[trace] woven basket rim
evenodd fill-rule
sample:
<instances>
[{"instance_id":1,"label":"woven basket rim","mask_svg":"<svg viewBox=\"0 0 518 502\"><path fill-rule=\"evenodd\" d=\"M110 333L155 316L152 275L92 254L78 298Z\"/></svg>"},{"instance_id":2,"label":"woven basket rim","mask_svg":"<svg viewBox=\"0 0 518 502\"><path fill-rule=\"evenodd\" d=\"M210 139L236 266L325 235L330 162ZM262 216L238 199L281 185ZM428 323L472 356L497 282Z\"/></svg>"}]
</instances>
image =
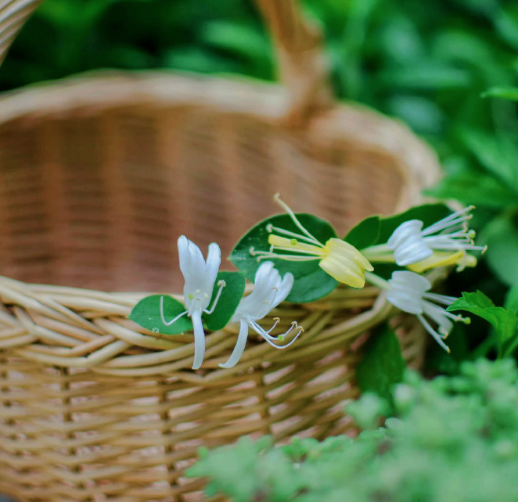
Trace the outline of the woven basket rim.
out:
<instances>
[{"instance_id":1,"label":"woven basket rim","mask_svg":"<svg viewBox=\"0 0 518 502\"><path fill-rule=\"evenodd\" d=\"M0 123L7 123L13 120L48 117L81 112L86 115L111 109L129 107L175 105L189 103L193 106L231 113L244 114L280 126L287 131L291 128L282 123L290 106L289 92L282 85L232 74L220 76L207 75L173 70L146 70L142 71L114 70L93 70L60 79L36 83L18 89L0 93ZM302 129L316 136L323 121L343 122L366 118L377 126L377 137L374 133L371 141L352 127L347 129L351 143L360 140L366 147L390 152L404 160L407 169L418 175L421 188L430 186L441 177L437 154L400 119L388 116L365 104L352 101L335 101L331 107L320 109ZM417 169L413 162L416 156L426 163L426 168ZM410 206L402 201L394 211ZM91 86L106 92L87 92ZM380 133L390 128L390 135ZM408 187L408 191L416 192L415 187Z\"/></svg>"},{"instance_id":2,"label":"woven basket rim","mask_svg":"<svg viewBox=\"0 0 518 502\"><path fill-rule=\"evenodd\" d=\"M75 110L94 105L97 110L153 103L160 101L172 105L185 102L193 98L200 107L221 107L228 111L243 112L242 102L246 102L246 114L255 115L275 120L283 118L289 99L289 92L281 84L236 74L208 75L180 70L132 70L96 69L53 80L43 81L0 93L0 121L5 122L25 115L60 114L64 110ZM414 136L414 140L421 141L404 121L396 117L390 117L366 104L350 100L336 100L331 107L322 109L315 119L333 109L349 109L397 126L401 130ZM117 91L110 94L84 92L94 85L99 86L107 91ZM175 85L184 86L172 88L170 84L171 79L175 81ZM259 101L249 101L251 94ZM430 153L436 158L432 149Z\"/></svg>"},{"instance_id":3,"label":"woven basket rim","mask_svg":"<svg viewBox=\"0 0 518 502\"><path fill-rule=\"evenodd\" d=\"M303 360L305 356L342 346L345 341L353 339L390 318L396 310L375 287L364 288L361 294L372 302L371 308L335 324L328 324L334 312L326 312L326 306L337 308L336 303L351 300L356 291L349 288L339 288L325 298L314 302L315 319L309 321L305 335L286 352L274 350L265 342L247 348L240 361L234 368L220 369L217 363L224 362L226 352L233 347L237 331L230 326L216 332L206 332L207 345L206 360L199 373L191 371L192 357L194 345L192 335L182 335L182 343L175 342L178 338L159 335L137 325L127 318L133 306L146 293L111 293L60 286L40 285L29 285L0 275L0 295L3 300L35 311L35 322L46 316L58 323L67 323L78 330L89 330L101 336L106 329L116 336L117 341L109 340L90 356L75 355L73 348L65 355L62 350L47 350L40 347L27 347L27 340L22 340L24 347L6 346L14 355L48 366L88 369L93 372L110 376L136 377L166 374L181 381L203 383L218 381L240 373L264 361L274 364L291 360ZM282 304L285 306L273 310L265 319L269 323L289 305L296 310L297 304ZM123 355L130 346L145 349L144 353L133 355ZM38 334L44 342L56 343L52 336L42 332ZM29 316L14 307L25 322L30 322ZM80 317L74 310L79 308L84 312ZM319 339L318 347L312 343L317 335ZM90 307L93 316L83 309ZM181 300L181 295L172 295Z\"/></svg>"}]
</instances>

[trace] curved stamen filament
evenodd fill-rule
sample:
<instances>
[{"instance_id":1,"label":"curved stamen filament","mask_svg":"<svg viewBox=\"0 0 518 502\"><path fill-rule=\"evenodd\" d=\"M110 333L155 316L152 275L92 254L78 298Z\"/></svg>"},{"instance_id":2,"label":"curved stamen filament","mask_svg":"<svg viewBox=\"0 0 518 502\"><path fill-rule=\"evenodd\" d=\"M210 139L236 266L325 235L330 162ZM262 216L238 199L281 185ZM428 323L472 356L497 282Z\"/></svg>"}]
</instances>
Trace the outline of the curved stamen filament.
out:
<instances>
[{"instance_id":1,"label":"curved stamen filament","mask_svg":"<svg viewBox=\"0 0 518 502\"><path fill-rule=\"evenodd\" d=\"M266 331L259 325L254 320L249 325L259 334L272 346L278 349L284 349L292 345L297 339L304 330L302 326L298 326L297 322L295 321L292 322L290 328L284 333L280 335L276 336L269 335L273 327L270 330ZM293 329L297 329L298 331L293 339L288 343L284 345L277 345L273 342L278 341L283 341L285 337L289 335L293 330ZM278 320L274 326L274 328L277 324Z\"/></svg>"},{"instance_id":2,"label":"curved stamen filament","mask_svg":"<svg viewBox=\"0 0 518 502\"><path fill-rule=\"evenodd\" d=\"M274 317L276 318L273 318L274 323L270 329L266 331L265 332L265 333L270 334L276 327L280 321L280 318L278 317Z\"/></svg>"},{"instance_id":3,"label":"curved stamen filament","mask_svg":"<svg viewBox=\"0 0 518 502\"><path fill-rule=\"evenodd\" d=\"M285 247L277 246L271 246L271 251L275 250L291 252L303 254L315 255L318 250L314 251L301 249ZM323 254L323 252L322 255L318 255L320 256L324 255Z\"/></svg>"},{"instance_id":4,"label":"curved stamen filament","mask_svg":"<svg viewBox=\"0 0 518 502\"><path fill-rule=\"evenodd\" d=\"M296 256L279 254L271 252L265 251L256 251L252 246L249 251L252 256L258 256L258 261L269 258L278 258L287 261L306 261L319 260L322 258L316 256L314 257Z\"/></svg>"},{"instance_id":5,"label":"curved stamen filament","mask_svg":"<svg viewBox=\"0 0 518 502\"><path fill-rule=\"evenodd\" d=\"M289 215L296 226L308 237L316 244L320 244L318 240L306 229L303 226L299 221L294 213L289 206L280 199L280 194L274 194L274 201L282 207Z\"/></svg>"},{"instance_id":6,"label":"curved stamen filament","mask_svg":"<svg viewBox=\"0 0 518 502\"><path fill-rule=\"evenodd\" d=\"M218 303L222 293L223 289L226 285L226 283L224 280L220 280L217 284L219 287L216 297L210 310L206 309L205 308L204 312L209 315L213 313Z\"/></svg>"},{"instance_id":7,"label":"curved stamen filament","mask_svg":"<svg viewBox=\"0 0 518 502\"><path fill-rule=\"evenodd\" d=\"M435 223L429 227L425 229L424 233L428 234L430 233L434 233L445 228L464 222L472 218L472 214L465 214L474 209L474 206L469 206L461 210L453 213Z\"/></svg>"},{"instance_id":8,"label":"curved stamen filament","mask_svg":"<svg viewBox=\"0 0 518 502\"><path fill-rule=\"evenodd\" d=\"M428 292L423 294L423 298L433 300L439 303L442 303L448 305L452 304L457 298L450 296L443 295L435 293L428 293Z\"/></svg>"},{"instance_id":9,"label":"curved stamen filament","mask_svg":"<svg viewBox=\"0 0 518 502\"><path fill-rule=\"evenodd\" d=\"M164 325L169 326L176 322L177 320L188 313L188 310L187 310L180 314L170 321L166 321L165 319L164 310L164 296L160 296L160 314L162 322Z\"/></svg>"},{"instance_id":10,"label":"curved stamen filament","mask_svg":"<svg viewBox=\"0 0 518 502\"><path fill-rule=\"evenodd\" d=\"M451 228L457 225L463 224L467 221L471 220L473 216L471 215L467 215L456 219L447 220L445 219L438 222L423 230L422 235L424 236L439 232L440 231L447 228Z\"/></svg>"},{"instance_id":11,"label":"curved stamen filament","mask_svg":"<svg viewBox=\"0 0 518 502\"><path fill-rule=\"evenodd\" d=\"M450 353L450 351L449 347L445 344L443 340L445 337L445 335L441 335L436 331L435 331L422 314L418 314L417 316L419 320L428 332L437 342L441 347L449 353Z\"/></svg>"},{"instance_id":12,"label":"curved stamen filament","mask_svg":"<svg viewBox=\"0 0 518 502\"><path fill-rule=\"evenodd\" d=\"M323 248L324 245L312 238L307 237L303 235L280 228L270 224L266 227L269 234L274 232L282 234L301 240L303 240L312 244Z\"/></svg>"},{"instance_id":13,"label":"curved stamen filament","mask_svg":"<svg viewBox=\"0 0 518 502\"><path fill-rule=\"evenodd\" d=\"M468 250L475 250L484 251L488 246L477 246L469 244L464 244L459 241L454 241L450 243L433 243L433 249L438 251L443 250L459 250L463 249Z\"/></svg>"}]
</instances>

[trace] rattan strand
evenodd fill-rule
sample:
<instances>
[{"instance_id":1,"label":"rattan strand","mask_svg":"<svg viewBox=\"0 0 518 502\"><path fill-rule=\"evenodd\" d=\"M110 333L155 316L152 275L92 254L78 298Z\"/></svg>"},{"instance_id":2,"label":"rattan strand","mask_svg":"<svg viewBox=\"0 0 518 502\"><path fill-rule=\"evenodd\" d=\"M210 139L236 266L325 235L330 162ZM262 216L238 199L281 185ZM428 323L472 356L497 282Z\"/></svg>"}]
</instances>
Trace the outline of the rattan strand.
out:
<instances>
[{"instance_id":1,"label":"rattan strand","mask_svg":"<svg viewBox=\"0 0 518 502\"><path fill-rule=\"evenodd\" d=\"M0 491L27 502L134 502L199 500L204 480L186 480L182 471L195 460L198 447L231 443L244 434L271 434L281 443L294 434L319 438L354 431L350 419L343 412L344 403L359 396L354 376L367 338L379 324L389 319L399 334L405 360L416 367L421 364L425 337L413 318L396 315L373 287L358 291L340 287L328 298L306 305L283 304L264 321L267 326L277 314L284 330L293 319L306 328L302 337L287 351L278 351L251 335L244 356L234 369L218 368L231 352L237 335L233 327L207 335L207 355L201 371L192 372L193 335L166 337L147 332L126 319L133 305L149 292L181 292L175 239L183 233L203 248L216 240L226 256L242 233L259 220L277 211L270 197L278 191L295 210L311 212L331 221L342 234L363 217L376 213L389 214L421 201L420 190L437 180L439 169L434 155L401 124L356 105L338 105L331 102L319 33L302 18L292 1L259 0L277 46L285 88L239 80L203 78L160 72L136 73L98 73L9 93L0 98L0 271L0 403ZM18 28L38 2L15 0L0 6L0 59Z\"/></svg>"}]
</instances>

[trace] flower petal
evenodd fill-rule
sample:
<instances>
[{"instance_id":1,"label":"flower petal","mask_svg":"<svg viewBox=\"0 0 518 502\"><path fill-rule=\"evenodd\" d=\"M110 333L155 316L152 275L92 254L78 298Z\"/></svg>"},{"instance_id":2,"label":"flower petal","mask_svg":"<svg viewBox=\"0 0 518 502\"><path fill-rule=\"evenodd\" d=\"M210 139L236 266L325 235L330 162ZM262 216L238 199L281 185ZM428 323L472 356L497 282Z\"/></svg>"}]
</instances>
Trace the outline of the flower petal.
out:
<instances>
[{"instance_id":1,"label":"flower petal","mask_svg":"<svg viewBox=\"0 0 518 502\"><path fill-rule=\"evenodd\" d=\"M272 302L277 293L277 289L281 282L280 274L274 267L273 262L264 262L256 272L254 290L246 297L241 301L234 315L234 319L250 318L256 320L260 319L267 315L272 308Z\"/></svg>"},{"instance_id":2,"label":"flower petal","mask_svg":"<svg viewBox=\"0 0 518 502\"><path fill-rule=\"evenodd\" d=\"M278 287L278 290L272 305L272 309L278 306L282 302L284 301L291 291L294 281L294 276L290 273L286 273L281 283Z\"/></svg>"},{"instance_id":3,"label":"flower petal","mask_svg":"<svg viewBox=\"0 0 518 502\"><path fill-rule=\"evenodd\" d=\"M205 275L205 261L201 252L198 246L184 236L181 236L178 240L178 245L180 268L185 280L184 287L184 298L186 306L189 310L192 300L197 290L202 290L204 286Z\"/></svg>"},{"instance_id":4,"label":"flower petal","mask_svg":"<svg viewBox=\"0 0 518 502\"><path fill-rule=\"evenodd\" d=\"M191 317L193 323L195 348L194 355L194 359L192 369L196 369L200 368L203 362L205 353L205 335L203 326L202 322L201 311L195 311Z\"/></svg>"},{"instance_id":5,"label":"flower petal","mask_svg":"<svg viewBox=\"0 0 518 502\"><path fill-rule=\"evenodd\" d=\"M208 250L207 261L203 263L205 273L203 283L203 292L208 295L208 299L207 304L202 308L206 308L210 302L214 286L221 263L221 250L218 244L214 243L210 243Z\"/></svg>"},{"instance_id":6,"label":"flower petal","mask_svg":"<svg viewBox=\"0 0 518 502\"><path fill-rule=\"evenodd\" d=\"M410 220L403 223L394 231L387 244L388 248L394 250L394 256L396 263L400 266L406 266L424 260L433 254L433 252L422 237L421 230L423 226L423 222L419 220Z\"/></svg>"},{"instance_id":7,"label":"flower petal","mask_svg":"<svg viewBox=\"0 0 518 502\"><path fill-rule=\"evenodd\" d=\"M396 228L387 242L387 246L391 249L395 249L403 243L410 237L418 235L420 236L423 225L424 225L422 221L418 220L410 220L403 223Z\"/></svg>"},{"instance_id":8,"label":"flower petal","mask_svg":"<svg viewBox=\"0 0 518 502\"><path fill-rule=\"evenodd\" d=\"M238 338L236 344L232 353L228 360L224 363L219 365L220 367L225 368L230 368L235 366L239 361L245 349L248 336L248 324L244 321L240 321L240 328Z\"/></svg>"},{"instance_id":9,"label":"flower petal","mask_svg":"<svg viewBox=\"0 0 518 502\"><path fill-rule=\"evenodd\" d=\"M392 278L388 281L391 288L387 292L387 300L392 304L401 310L413 314L421 314L423 311L422 301L423 294L431 288L431 284L426 278L412 272L406 271L397 271L392 274Z\"/></svg>"}]
</instances>

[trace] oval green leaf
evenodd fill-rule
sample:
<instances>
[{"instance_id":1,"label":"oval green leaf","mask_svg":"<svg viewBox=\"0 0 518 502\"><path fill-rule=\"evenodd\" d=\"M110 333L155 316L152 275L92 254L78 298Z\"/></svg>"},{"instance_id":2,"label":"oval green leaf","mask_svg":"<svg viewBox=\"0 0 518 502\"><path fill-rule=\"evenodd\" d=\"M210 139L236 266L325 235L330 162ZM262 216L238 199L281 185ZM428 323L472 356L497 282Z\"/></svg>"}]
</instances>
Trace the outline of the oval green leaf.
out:
<instances>
[{"instance_id":1,"label":"oval green leaf","mask_svg":"<svg viewBox=\"0 0 518 502\"><path fill-rule=\"evenodd\" d=\"M349 231L344 240L355 247L359 250L364 249L377 243L379 238L381 221L380 220L380 216L375 215L367 218L363 220Z\"/></svg>"},{"instance_id":2,"label":"oval green leaf","mask_svg":"<svg viewBox=\"0 0 518 502\"><path fill-rule=\"evenodd\" d=\"M358 367L356 373L359 386L362 392L374 392L392 404L392 390L394 385L402 381L403 375L406 368L406 363L402 355L400 343L396 335L386 323L370 338L366 344L363 358Z\"/></svg>"},{"instance_id":3,"label":"oval green leaf","mask_svg":"<svg viewBox=\"0 0 518 502\"><path fill-rule=\"evenodd\" d=\"M210 314L203 313L203 320L208 330L215 331L222 329L227 325L235 311L240 301L243 297L246 282L244 273L234 272L220 271L216 280L211 302L208 309L210 311L215 300L219 287L217 282L224 280L226 284L222 291L221 295L214 311Z\"/></svg>"},{"instance_id":4,"label":"oval green leaf","mask_svg":"<svg viewBox=\"0 0 518 502\"><path fill-rule=\"evenodd\" d=\"M177 300L167 295L151 295L138 302L133 309L129 317L133 321L139 325L151 331L166 335L175 335L192 330L192 323L190 318L186 315L182 316L175 322L169 326L163 323L160 314L160 299L164 297L164 317L167 322L175 318L186 310L185 306Z\"/></svg>"},{"instance_id":5,"label":"oval green leaf","mask_svg":"<svg viewBox=\"0 0 518 502\"><path fill-rule=\"evenodd\" d=\"M239 242L231 253L230 259L237 268L244 273L251 282L255 282L255 275L261 263L268 260L272 261L283 277L286 272L292 273L295 279L293 287L287 301L298 303L312 302L325 296L335 289L338 283L319 266L319 260L308 261L304 262L289 261L276 258L272 259L264 259L258 262L258 257L250 255L250 247L258 251L269 251L268 236L267 226L271 224L277 227L300 234L301 232L293 222L289 215L283 214L266 219L251 229ZM336 233L332 226L326 221L308 214L302 213L296 215L302 225L320 242L324 244L331 238L337 238Z\"/></svg>"}]
</instances>

